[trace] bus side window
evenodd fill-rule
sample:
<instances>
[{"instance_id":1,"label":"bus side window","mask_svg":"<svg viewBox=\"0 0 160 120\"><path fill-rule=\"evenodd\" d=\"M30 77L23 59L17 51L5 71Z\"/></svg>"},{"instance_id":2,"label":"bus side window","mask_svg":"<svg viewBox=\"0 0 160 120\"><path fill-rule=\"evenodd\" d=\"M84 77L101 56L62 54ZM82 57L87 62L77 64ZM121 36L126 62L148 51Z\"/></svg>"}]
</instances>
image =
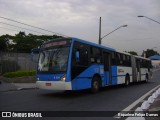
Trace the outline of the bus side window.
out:
<instances>
[{"instance_id":1,"label":"bus side window","mask_svg":"<svg viewBox=\"0 0 160 120\"><path fill-rule=\"evenodd\" d=\"M76 58L76 62L79 62L80 60L80 51L78 49L75 54L76 54L75 57Z\"/></svg>"},{"instance_id":2,"label":"bus side window","mask_svg":"<svg viewBox=\"0 0 160 120\"><path fill-rule=\"evenodd\" d=\"M112 54L112 63L111 61L112 65L116 65L116 57L114 51Z\"/></svg>"},{"instance_id":3,"label":"bus side window","mask_svg":"<svg viewBox=\"0 0 160 120\"><path fill-rule=\"evenodd\" d=\"M117 61L117 65L121 65L122 64L121 57L121 56L118 52L116 55Z\"/></svg>"},{"instance_id":4,"label":"bus side window","mask_svg":"<svg viewBox=\"0 0 160 120\"><path fill-rule=\"evenodd\" d=\"M75 57L75 61L76 65L80 65L87 66L88 64L88 51L84 49L85 50L81 49L77 49L76 51L75 49L74 55Z\"/></svg>"},{"instance_id":5,"label":"bus side window","mask_svg":"<svg viewBox=\"0 0 160 120\"><path fill-rule=\"evenodd\" d=\"M88 51L84 49L83 48L80 52L80 61L81 65L88 66Z\"/></svg>"},{"instance_id":6,"label":"bus side window","mask_svg":"<svg viewBox=\"0 0 160 120\"><path fill-rule=\"evenodd\" d=\"M101 59L102 53L100 52L102 52L99 48L95 47L91 47L91 51L90 49L91 53L91 60L90 58L91 63L102 63L102 57Z\"/></svg>"}]
</instances>

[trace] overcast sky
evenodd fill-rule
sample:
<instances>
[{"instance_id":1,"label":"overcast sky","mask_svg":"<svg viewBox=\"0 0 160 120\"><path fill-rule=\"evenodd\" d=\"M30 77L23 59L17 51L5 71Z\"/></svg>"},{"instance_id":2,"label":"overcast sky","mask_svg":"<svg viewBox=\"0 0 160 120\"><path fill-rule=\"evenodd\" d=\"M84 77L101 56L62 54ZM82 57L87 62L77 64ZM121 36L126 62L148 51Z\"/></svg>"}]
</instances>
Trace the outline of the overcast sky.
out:
<instances>
[{"instance_id":1,"label":"overcast sky","mask_svg":"<svg viewBox=\"0 0 160 120\"><path fill-rule=\"evenodd\" d=\"M108 33L122 25L128 24L128 27L121 28L109 35L103 39L102 44L118 49L122 51L135 51L141 54L143 50L145 50L148 48L153 48L159 52L160 52L160 25L152 21L145 18L138 18L137 15L143 15L151 18L160 22L160 0L0 0L0 16L8 18L22 22L39 27L59 33L69 36L80 38L89 41L93 42L98 43L99 21L99 17L102 16L102 36ZM28 34L29 33L38 34L33 32L5 25L0 23L0 35L7 34L15 35L17 32L16 30L20 31L24 31ZM6 23L27 28L48 34L50 33L29 27L0 18L0 22Z\"/></svg>"}]
</instances>

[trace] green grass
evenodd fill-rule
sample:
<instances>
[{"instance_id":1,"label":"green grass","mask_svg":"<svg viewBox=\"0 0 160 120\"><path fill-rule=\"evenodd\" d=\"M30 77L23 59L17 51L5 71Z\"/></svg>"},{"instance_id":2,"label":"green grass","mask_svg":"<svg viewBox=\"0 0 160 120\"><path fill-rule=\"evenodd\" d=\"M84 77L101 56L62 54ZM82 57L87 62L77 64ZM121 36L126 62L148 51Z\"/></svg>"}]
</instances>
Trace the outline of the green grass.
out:
<instances>
[{"instance_id":1,"label":"green grass","mask_svg":"<svg viewBox=\"0 0 160 120\"><path fill-rule=\"evenodd\" d=\"M17 77L30 76L35 76L35 70L29 70L31 71L26 70L22 70L24 71L20 70L22 71L10 72L3 74L4 77L11 78Z\"/></svg>"}]
</instances>

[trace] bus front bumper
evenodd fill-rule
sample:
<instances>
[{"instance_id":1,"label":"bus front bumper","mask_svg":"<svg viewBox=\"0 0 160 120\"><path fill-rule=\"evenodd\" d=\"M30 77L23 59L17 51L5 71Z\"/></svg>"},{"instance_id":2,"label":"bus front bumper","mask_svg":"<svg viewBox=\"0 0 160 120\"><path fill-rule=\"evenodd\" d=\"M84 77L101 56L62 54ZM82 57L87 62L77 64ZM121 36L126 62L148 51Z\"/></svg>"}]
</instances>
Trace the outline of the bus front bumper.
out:
<instances>
[{"instance_id":1,"label":"bus front bumper","mask_svg":"<svg viewBox=\"0 0 160 120\"><path fill-rule=\"evenodd\" d=\"M36 83L37 87L41 89L56 90L72 90L71 83L71 82L57 81L37 81Z\"/></svg>"}]
</instances>

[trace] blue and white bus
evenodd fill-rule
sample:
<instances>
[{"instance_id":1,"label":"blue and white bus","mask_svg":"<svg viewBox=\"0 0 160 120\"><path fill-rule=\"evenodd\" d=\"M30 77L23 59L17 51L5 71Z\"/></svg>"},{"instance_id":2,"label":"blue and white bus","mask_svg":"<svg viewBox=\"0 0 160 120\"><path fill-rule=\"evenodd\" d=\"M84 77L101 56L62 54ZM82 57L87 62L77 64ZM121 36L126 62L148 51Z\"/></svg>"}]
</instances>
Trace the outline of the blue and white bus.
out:
<instances>
[{"instance_id":1,"label":"blue and white bus","mask_svg":"<svg viewBox=\"0 0 160 120\"><path fill-rule=\"evenodd\" d=\"M146 82L151 79L151 60L137 56L134 56L127 53L117 51L115 49L103 46L75 38L58 38L60 39L55 39L45 43L41 46L39 56L36 73L37 82L36 83L38 87L42 89L57 90L74 90L91 89L93 93L98 91L100 87L122 84L128 85L133 82L146 81Z\"/></svg>"}]
</instances>

